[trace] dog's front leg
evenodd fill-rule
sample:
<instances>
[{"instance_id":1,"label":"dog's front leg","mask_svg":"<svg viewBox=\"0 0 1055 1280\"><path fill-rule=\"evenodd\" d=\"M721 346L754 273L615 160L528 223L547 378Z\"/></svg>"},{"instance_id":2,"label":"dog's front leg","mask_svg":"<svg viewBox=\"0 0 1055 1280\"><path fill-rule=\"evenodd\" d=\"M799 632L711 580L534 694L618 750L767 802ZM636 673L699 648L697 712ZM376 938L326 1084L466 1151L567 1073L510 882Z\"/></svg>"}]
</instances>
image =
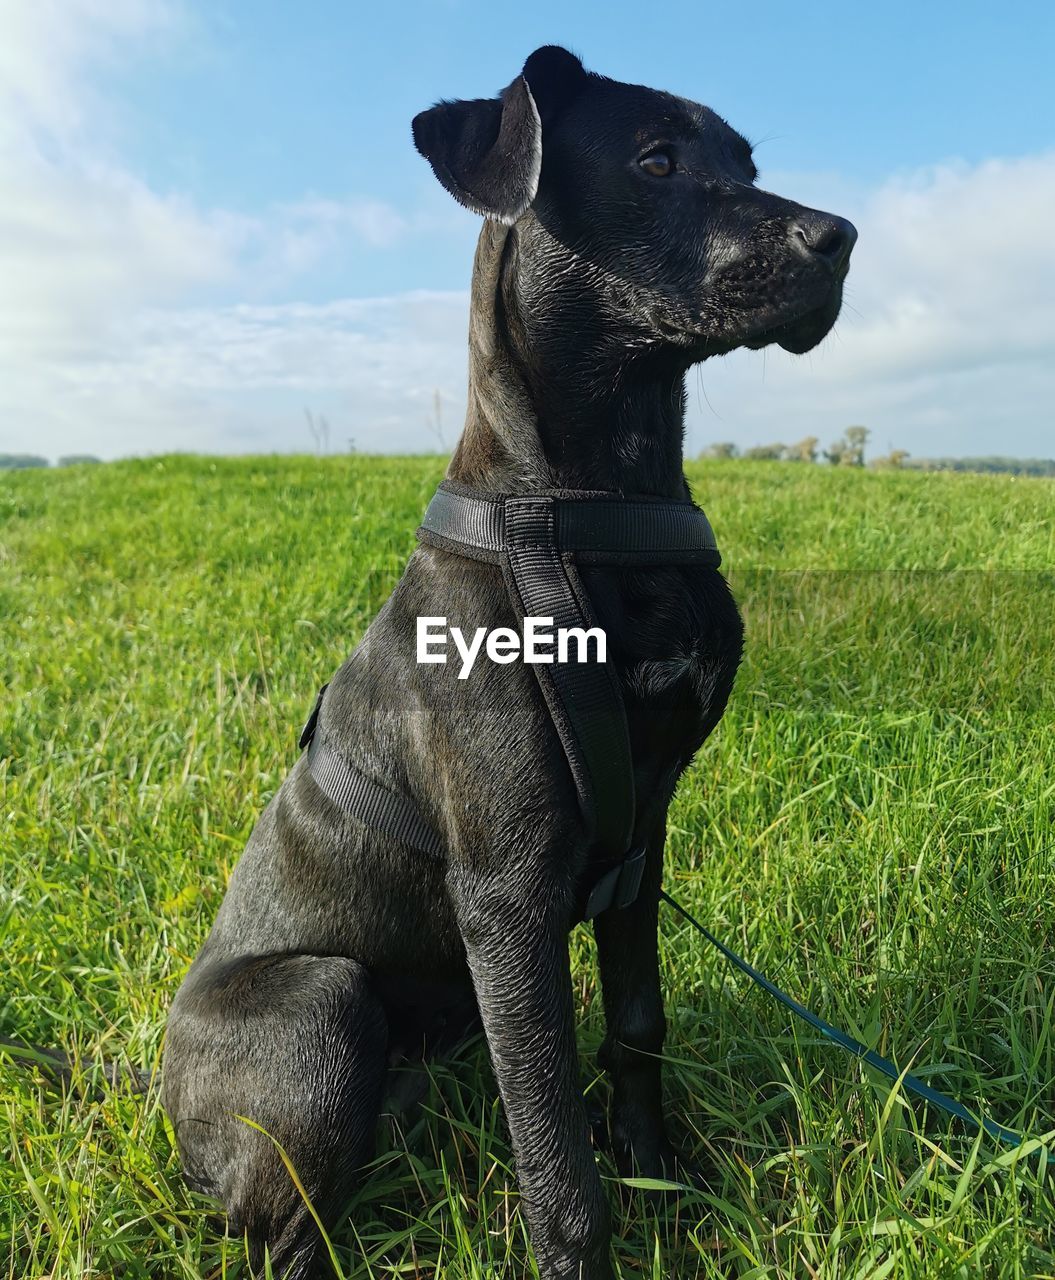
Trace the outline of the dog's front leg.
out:
<instances>
[{"instance_id":1,"label":"dog's front leg","mask_svg":"<svg viewBox=\"0 0 1055 1280\"><path fill-rule=\"evenodd\" d=\"M476 993L510 1132L534 1250L543 1280L607 1280L611 1277L609 1212L589 1140L577 1062L567 936L570 905L543 874L532 884L472 884L455 896Z\"/></svg>"},{"instance_id":2,"label":"dog's front leg","mask_svg":"<svg viewBox=\"0 0 1055 1280\"><path fill-rule=\"evenodd\" d=\"M661 881L665 824L660 822L658 833L649 841L644 875L636 900L629 907L604 911L594 921L607 1032L598 1058L611 1077L613 1092L610 1125L613 1155L623 1176L673 1177L676 1155L667 1137L662 1107L661 1056L666 1030L659 976L657 947L659 890Z\"/></svg>"}]
</instances>

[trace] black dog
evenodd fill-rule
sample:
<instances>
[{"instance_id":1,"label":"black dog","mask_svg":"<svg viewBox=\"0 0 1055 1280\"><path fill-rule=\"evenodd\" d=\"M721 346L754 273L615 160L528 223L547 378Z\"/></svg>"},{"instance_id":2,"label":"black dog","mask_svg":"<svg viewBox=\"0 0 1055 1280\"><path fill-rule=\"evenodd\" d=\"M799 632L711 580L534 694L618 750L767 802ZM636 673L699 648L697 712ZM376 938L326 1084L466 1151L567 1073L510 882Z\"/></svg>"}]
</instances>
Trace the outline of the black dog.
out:
<instances>
[{"instance_id":1,"label":"black dog","mask_svg":"<svg viewBox=\"0 0 1055 1280\"><path fill-rule=\"evenodd\" d=\"M609 1222L578 1081L567 936L596 856L561 740L531 668L482 662L461 682L457 666L415 662L416 619L440 614L465 630L519 625L500 568L426 545L415 551L397 588L328 689L317 731L359 772L412 801L444 845L435 861L332 803L300 760L256 826L208 939L176 997L168 1024L162 1087L189 1180L224 1202L232 1230L247 1233L258 1261L268 1247L276 1276L305 1277L321 1268L318 1232L270 1140L238 1118L249 1117L284 1145L325 1224L333 1223L370 1151L389 1061L458 1039L482 1018L508 1122L541 1275L596 1280L611 1276ZM498 99L441 103L414 120L414 141L448 191L485 218L472 279L468 420L447 476L469 492L514 494L585 490L686 501L682 451L685 371L694 363L742 346L808 351L835 323L855 230L846 222L758 190L750 145L713 112L686 99L590 74L562 48L539 49ZM674 1160L661 1113L660 1060L665 1031L657 966L657 908L667 808L679 776L722 715L741 653L742 624L724 578L710 566L585 567L580 578L625 701L637 805L635 839L648 850L640 892L630 907L605 911L594 921L608 1030L601 1057L613 1083L612 1144L621 1169L661 1177Z\"/></svg>"}]
</instances>

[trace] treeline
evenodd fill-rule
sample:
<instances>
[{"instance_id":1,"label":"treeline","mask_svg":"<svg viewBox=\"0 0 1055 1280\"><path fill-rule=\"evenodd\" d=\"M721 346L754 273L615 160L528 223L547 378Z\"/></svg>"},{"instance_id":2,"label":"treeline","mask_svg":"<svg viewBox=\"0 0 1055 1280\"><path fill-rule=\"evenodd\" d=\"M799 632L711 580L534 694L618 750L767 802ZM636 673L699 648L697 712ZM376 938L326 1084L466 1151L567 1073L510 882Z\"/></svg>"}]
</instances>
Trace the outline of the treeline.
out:
<instances>
[{"instance_id":1,"label":"treeline","mask_svg":"<svg viewBox=\"0 0 1055 1280\"><path fill-rule=\"evenodd\" d=\"M903 464L906 468L927 471L988 472L1030 476L1055 477L1055 459L1028 458L1024 459L1000 456L949 458L923 458L909 459Z\"/></svg>"},{"instance_id":2,"label":"treeline","mask_svg":"<svg viewBox=\"0 0 1055 1280\"><path fill-rule=\"evenodd\" d=\"M1055 478L1055 459L1029 458L1025 459L1005 456L913 458L907 451L896 449L866 461L864 454L869 432L865 427L849 427L840 439L822 450L818 437L809 436L793 445L779 443L752 446L742 451L732 442L715 442L700 452L699 458L763 460L814 463L824 460L831 465L865 467L876 470L907 469L930 472L941 471L1006 474ZM31 454L0 454L0 469L46 468L52 466L48 458ZM101 463L99 458L87 453L60 456L55 465L59 467Z\"/></svg>"},{"instance_id":3,"label":"treeline","mask_svg":"<svg viewBox=\"0 0 1055 1280\"><path fill-rule=\"evenodd\" d=\"M865 426L847 427L842 437L823 449L818 437L808 436L795 444L776 443L749 447L742 452L733 442L718 442L707 447L699 456L703 458L731 458L742 457L749 460L772 460L815 463L822 458L834 466L865 466L865 450L870 432ZM908 455L905 451L894 450L885 461L891 466L901 466Z\"/></svg>"},{"instance_id":4,"label":"treeline","mask_svg":"<svg viewBox=\"0 0 1055 1280\"><path fill-rule=\"evenodd\" d=\"M953 458L913 458L906 450L894 449L888 453L865 460L865 451L870 432L865 426L850 426L841 437L823 449L819 437L809 436L794 444L776 443L752 446L741 451L733 442L717 442L700 451L699 458L743 458L749 460L762 460L813 463L823 461L836 466L868 467L876 470L909 469L925 471L953 471L1055 477L1055 459L1024 459L1000 456Z\"/></svg>"},{"instance_id":5,"label":"treeline","mask_svg":"<svg viewBox=\"0 0 1055 1280\"><path fill-rule=\"evenodd\" d=\"M18 469L45 468L51 465L49 459L41 456L29 454L0 454L0 469ZM85 454L62 455L55 464L59 467L84 464L95 464L101 461L97 456Z\"/></svg>"}]
</instances>

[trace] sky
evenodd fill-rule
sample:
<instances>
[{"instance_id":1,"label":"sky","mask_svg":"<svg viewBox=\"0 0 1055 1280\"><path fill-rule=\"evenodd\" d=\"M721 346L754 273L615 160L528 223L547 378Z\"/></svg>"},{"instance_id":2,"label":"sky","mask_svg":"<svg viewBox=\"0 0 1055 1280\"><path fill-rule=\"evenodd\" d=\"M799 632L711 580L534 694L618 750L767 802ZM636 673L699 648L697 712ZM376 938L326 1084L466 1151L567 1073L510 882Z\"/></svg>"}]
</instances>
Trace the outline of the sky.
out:
<instances>
[{"instance_id":1,"label":"sky","mask_svg":"<svg viewBox=\"0 0 1055 1280\"><path fill-rule=\"evenodd\" d=\"M233 453L313 450L306 413L327 420L331 451L435 451L456 441L465 407L467 291L479 221L444 193L410 142L411 117L440 98L491 96L511 80L538 44L565 43L593 70L706 102L755 142L761 187L852 218L860 234L838 327L814 353L739 352L690 372L687 449L836 437L851 423L870 427L873 454L898 446L917 456L988 454L1055 457L1055 93L1048 59L1055 44L1055 7L1047 2L842 5L755 0L751 5L533 0L516 6L465 0L409 0L389 5L313 0L0 0L0 452L91 453L106 458L181 450Z\"/></svg>"}]
</instances>

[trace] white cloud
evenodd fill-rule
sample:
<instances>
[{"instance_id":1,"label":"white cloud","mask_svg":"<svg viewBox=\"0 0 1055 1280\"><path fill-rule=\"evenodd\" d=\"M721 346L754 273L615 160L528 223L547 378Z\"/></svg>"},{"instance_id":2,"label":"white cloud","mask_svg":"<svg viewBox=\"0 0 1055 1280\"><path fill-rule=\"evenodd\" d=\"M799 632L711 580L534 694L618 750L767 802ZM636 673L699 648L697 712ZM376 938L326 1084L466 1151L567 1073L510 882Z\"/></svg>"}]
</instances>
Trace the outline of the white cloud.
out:
<instances>
[{"instance_id":1,"label":"white cloud","mask_svg":"<svg viewBox=\"0 0 1055 1280\"><path fill-rule=\"evenodd\" d=\"M0 451L97 452L110 456L134 449L251 447L250 406L240 422L234 395L281 383L318 383L314 369L326 366L339 383L338 357L348 358L350 336L324 311L316 324L305 307L287 308L281 338L274 315L262 309L204 311L193 302L220 287L257 296L262 285L274 288L317 265L352 240L384 248L423 224L373 199L307 197L252 217L233 210L201 208L179 195L161 195L121 164L108 140L116 129L93 75L146 44L182 33L183 13L165 0L0 0L5 39L0 44L0 324ZM260 436L260 447L288 446L290 438ZM267 350L279 359L274 379L268 374ZM219 389L231 402L213 404L208 396ZM214 381L219 368L226 370L222 388ZM184 411L193 411L194 421L179 422ZM216 434L217 421L235 435Z\"/></svg>"},{"instance_id":2,"label":"white cloud","mask_svg":"<svg viewBox=\"0 0 1055 1280\"><path fill-rule=\"evenodd\" d=\"M86 68L113 63L127 41L143 42L172 29L176 14L160 0L43 0L31 5L9 0L3 7L4 42L0 45L0 219L0 359L17 367L40 358L76 358L92 349L104 351L110 319L151 298L158 302L181 296L185 280L192 286L222 275L242 230L232 216L205 216L177 198L161 198L108 157L105 106L95 95Z\"/></svg>"},{"instance_id":3,"label":"white cloud","mask_svg":"<svg viewBox=\"0 0 1055 1280\"><path fill-rule=\"evenodd\" d=\"M1050 299L1055 276L1055 246L1049 233L1055 202L1055 152L1044 156L990 160L972 169L962 165L944 166L886 184L864 207L870 237L864 240L858 266L867 292L861 292L862 322L854 334L853 358L847 373L873 375L893 367L900 373L976 368L1012 354L1016 360L1052 351L1055 321Z\"/></svg>"},{"instance_id":4,"label":"white cloud","mask_svg":"<svg viewBox=\"0 0 1055 1280\"><path fill-rule=\"evenodd\" d=\"M298 276L332 260L352 240L377 249L436 229L419 213L401 212L366 197L335 200L315 194L252 216L158 193L121 163L111 143L110 105L95 89L98 69L187 30L174 0L0 0L4 29L0 67L0 450L93 451L106 456L171 448L237 450L306 447L302 405L327 413L337 446L353 435L362 449L434 448L430 426L435 389L441 393L447 443L455 436L464 404L467 299L463 294L416 294L325 303L205 305L220 287L229 297L296 296ZM799 360L777 350L737 354L691 375L691 446L726 437L745 444L816 434L829 439L853 421L869 424L877 447L897 444L917 453L1053 453L1055 241L1048 226L1055 203L1055 154L949 165L893 178L873 191L855 190L831 175L774 175L767 186L853 217L861 233L839 329L817 352Z\"/></svg>"},{"instance_id":5,"label":"white cloud","mask_svg":"<svg viewBox=\"0 0 1055 1280\"><path fill-rule=\"evenodd\" d=\"M59 373L56 397L43 410L46 434L68 441L93 422L92 450L105 456L176 448L219 451L311 450L303 409L324 412L332 426L331 448L344 449L350 437L362 451L406 451L438 449L433 398L440 392L442 442L451 447L463 416L468 298L465 293L413 293L392 298L344 300L326 304L249 305L142 311L116 337L107 358L96 358Z\"/></svg>"}]
</instances>

